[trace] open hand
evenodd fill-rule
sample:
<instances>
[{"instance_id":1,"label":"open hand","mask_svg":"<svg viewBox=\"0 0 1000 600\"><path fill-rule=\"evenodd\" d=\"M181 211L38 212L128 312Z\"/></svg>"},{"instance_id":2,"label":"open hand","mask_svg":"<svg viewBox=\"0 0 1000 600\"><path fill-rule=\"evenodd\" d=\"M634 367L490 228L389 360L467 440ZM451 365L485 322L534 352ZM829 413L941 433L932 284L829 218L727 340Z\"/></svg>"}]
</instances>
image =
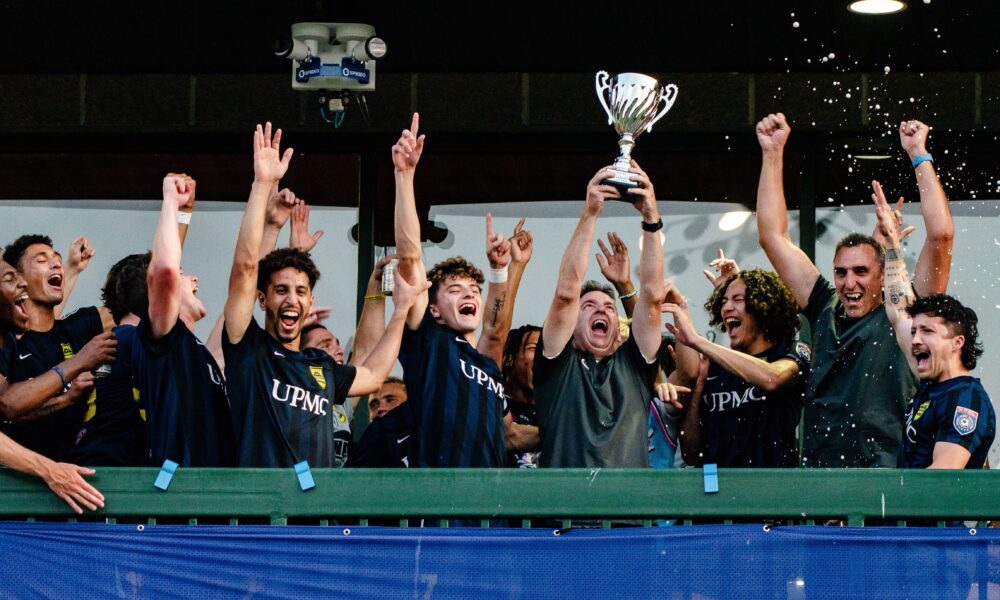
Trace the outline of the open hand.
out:
<instances>
[{"instance_id":1,"label":"open hand","mask_svg":"<svg viewBox=\"0 0 1000 600\"><path fill-rule=\"evenodd\" d=\"M255 181L265 184L272 185L278 182L286 174L293 152L292 148L285 149L284 154L280 152L281 129L277 129L272 136L272 124L268 121L263 128L259 123L254 134L253 148Z\"/></svg>"}]
</instances>

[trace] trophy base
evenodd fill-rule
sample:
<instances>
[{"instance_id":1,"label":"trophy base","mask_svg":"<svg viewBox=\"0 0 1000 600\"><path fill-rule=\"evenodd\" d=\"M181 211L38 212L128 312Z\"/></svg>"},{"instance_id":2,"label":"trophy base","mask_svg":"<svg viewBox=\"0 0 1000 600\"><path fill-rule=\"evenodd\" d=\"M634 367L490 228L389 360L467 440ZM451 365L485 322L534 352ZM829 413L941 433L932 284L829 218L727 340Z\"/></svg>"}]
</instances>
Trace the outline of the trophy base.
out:
<instances>
[{"instance_id":1,"label":"trophy base","mask_svg":"<svg viewBox=\"0 0 1000 600\"><path fill-rule=\"evenodd\" d=\"M636 181L629 179L629 172L615 169L613 177L603 180L601 183L615 187L622 195L620 200L631 203L633 203L635 199L634 195L626 193L630 189L634 189L640 187Z\"/></svg>"}]
</instances>

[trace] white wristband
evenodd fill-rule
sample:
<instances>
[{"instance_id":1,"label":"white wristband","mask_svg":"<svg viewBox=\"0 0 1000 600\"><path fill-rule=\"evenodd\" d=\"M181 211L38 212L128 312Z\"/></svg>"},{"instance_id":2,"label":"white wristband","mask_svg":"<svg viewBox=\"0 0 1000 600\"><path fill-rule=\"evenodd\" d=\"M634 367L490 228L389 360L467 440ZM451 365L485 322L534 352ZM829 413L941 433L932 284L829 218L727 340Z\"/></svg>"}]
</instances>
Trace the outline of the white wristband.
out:
<instances>
[{"instance_id":1,"label":"white wristband","mask_svg":"<svg viewBox=\"0 0 1000 600\"><path fill-rule=\"evenodd\" d=\"M180 210L177 214L177 223L186 225L190 224L192 216L192 212L180 212Z\"/></svg>"},{"instance_id":2,"label":"white wristband","mask_svg":"<svg viewBox=\"0 0 1000 600\"><path fill-rule=\"evenodd\" d=\"M503 268L497 269L490 268L489 271L488 281L491 283L506 283L508 276L508 267L504 266Z\"/></svg>"}]
</instances>

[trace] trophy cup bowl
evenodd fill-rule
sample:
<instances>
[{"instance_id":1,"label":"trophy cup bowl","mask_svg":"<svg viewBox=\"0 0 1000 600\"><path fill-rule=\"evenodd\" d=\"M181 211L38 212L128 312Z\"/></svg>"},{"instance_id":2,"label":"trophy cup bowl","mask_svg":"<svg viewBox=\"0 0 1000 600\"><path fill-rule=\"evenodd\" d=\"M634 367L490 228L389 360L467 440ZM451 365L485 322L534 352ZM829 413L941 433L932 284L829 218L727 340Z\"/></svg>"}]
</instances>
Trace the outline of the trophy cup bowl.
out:
<instances>
[{"instance_id":1,"label":"trophy cup bowl","mask_svg":"<svg viewBox=\"0 0 1000 600\"><path fill-rule=\"evenodd\" d=\"M614 176L602 182L614 186L624 193L627 189L638 187L637 183L629 179L631 152L637 137L644 131L651 131L653 125L669 111L677 97L678 89L675 84L668 84L661 87L656 79L639 73L621 73L612 77L605 71L600 71L596 74L595 83L597 95L608 116L608 125L613 124L619 138L620 154L614 162Z\"/></svg>"}]
</instances>

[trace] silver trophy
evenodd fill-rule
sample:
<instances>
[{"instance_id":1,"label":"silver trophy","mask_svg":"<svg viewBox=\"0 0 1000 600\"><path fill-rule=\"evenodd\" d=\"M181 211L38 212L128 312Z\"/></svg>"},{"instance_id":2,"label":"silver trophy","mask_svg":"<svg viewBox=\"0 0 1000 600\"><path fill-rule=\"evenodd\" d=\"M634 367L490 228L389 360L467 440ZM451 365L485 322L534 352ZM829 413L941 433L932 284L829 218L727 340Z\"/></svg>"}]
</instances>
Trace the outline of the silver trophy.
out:
<instances>
[{"instance_id":1,"label":"silver trophy","mask_svg":"<svg viewBox=\"0 0 1000 600\"><path fill-rule=\"evenodd\" d=\"M670 84L660 87L656 79L642 74L634 73L621 73L612 77L605 71L599 71L596 75L595 84L597 95L608 116L608 125L613 124L619 136L620 155L614 162L614 176L603 181L623 190L638 187L637 183L629 179L631 152L637 138L643 130L651 131L653 125L669 111L677 97L678 89L676 85Z\"/></svg>"}]
</instances>

